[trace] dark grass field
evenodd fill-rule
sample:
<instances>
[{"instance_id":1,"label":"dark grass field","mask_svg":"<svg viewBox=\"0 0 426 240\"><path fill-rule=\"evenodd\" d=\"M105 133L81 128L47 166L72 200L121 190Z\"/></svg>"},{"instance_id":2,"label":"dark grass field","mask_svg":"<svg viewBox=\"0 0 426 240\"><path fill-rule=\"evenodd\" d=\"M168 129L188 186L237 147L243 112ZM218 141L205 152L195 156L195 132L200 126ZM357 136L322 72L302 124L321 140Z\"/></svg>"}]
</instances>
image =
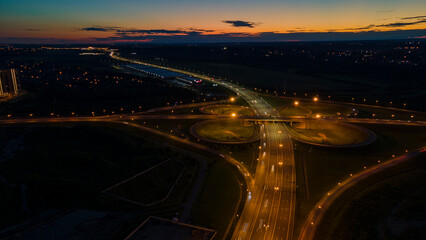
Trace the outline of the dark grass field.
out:
<instances>
[{"instance_id":1,"label":"dark grass field","mask_svg":"<svg viewBox=\"0 0 426 240\"><path fill-rule=\"evenodd\" d=\"M362 171L366 167L378 164L377 160L384 161L391 158L393 154L397 156L408 151L416 149L426 145L425 127L399 126L364 124L362 126L376 133L378 139L373 143L364 147L344 149L335 149L315 147L296 142L295 153L297 172L297 183L298 187L297 194L298 200L296 212L297 212L295 234L297 234L307 215L318 200L340 181L349 177L349 173L356 173ZM304 171L302 161L304 156L308 182L309 196L309 200L306 192L306 187L304 179Z\"/></svg>"},{"instance_id":2,"label":"dark grass field","mask_svg":"<svg viewBox=\"0 0 426 240\"><path fill-rule=\"evenodd\" d=\"M75 124L57 126L39 126L1 127L2 162L0 162L0 174L7 182L1 181L2 196L8 196L1 199L1 227L20 222L50 209L87 208L117 210L127 206L118 204L103 197L101 193L104 189L160 162L170 158L178 160L186 157L162 146L133 135L129 133L103 126ZM182 201L189 188L180 188L178 194L184 196L175 198L176 201ZM23 196L20 192L22 187L26 188ZM196 169L196 165L191 164L189 168ZM22 205L22 197L24 196L26 204ZM194 176L194 170L191 169L192 173L189 177ZM184 181L186 186L189 187L188 181Z\"/></svg>"},{"instance_id":3,"label":"dark grass field","mask_svg":"<svg viewBox=\"0 0 426 240\"><path fill-rule=\"evenodd\" d=\"M180 175L182 174L186 167L185 165L178 161L170 159L137 177L123 183L107 192L107 193L146 205L161 201L168 196L167 195L174 185L178 183Z\"/></svg>"},{"instance_id":4,"label":"dark grass field","mask_svg":"<svg viewBox=\"0 0 426 240\"><path fill-rule=\"evenodd\" d=\"M382 176L376 176L371 178L368 183L361 186L356 186L340 197L332 206L331 211L326 214L324 220L319 226L316 239L417 239L423 239L425 232L425 225L426 217L424 213L426 209L424 203L426 199L424 180L426 175L425 154L411 160L409 164L392 169Z\"/></svg>"},{"instance_id":5,"label":"dark grass field","mask_svg":"<svg viewBox=\"0 0 426 240\"><path fill-rule=\"evenodd\" d=\"M226 231L231 220L234 216L234 212L238 206L237 204L240 200L241 190L236 177L232 171L230 171L228 167L220 163L216 163L209 165L209 173L206 180L203 185L201 192L191 214L194 216L193 221L195 223L218 231L217 239L221 239Z\"/></svg>"}]
</instances>

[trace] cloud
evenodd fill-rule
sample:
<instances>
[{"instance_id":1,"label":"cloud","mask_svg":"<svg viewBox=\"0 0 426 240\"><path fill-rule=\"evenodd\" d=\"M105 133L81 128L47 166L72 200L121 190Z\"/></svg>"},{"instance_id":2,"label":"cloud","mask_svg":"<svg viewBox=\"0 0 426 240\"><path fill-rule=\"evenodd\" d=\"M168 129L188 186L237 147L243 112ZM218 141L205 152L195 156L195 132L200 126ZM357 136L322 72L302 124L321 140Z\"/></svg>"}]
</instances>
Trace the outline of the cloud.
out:
<instances>
[{"instance_id":1,"label":"cloud","mask_svg":"<svg viewBox=\"0 0 426 240\"><path fill-rule=\"evenodd\" d=\"M409 17L399 18L402 20L411 20L416 19L416 21L406 21L394 22L383 24L375 25L377 24L371 24L367 26L355 28L347 28L338 30L334 29L329 31L339 31L343 30L350 31L357 31L368 30L376 28L393 28L409 26L425 23L426 23L426 16L417 16L413 17Z\"/></svg>"},{"instance_id":2,"label":"cloud","mask_svg":"<svg viewBox=\"0 0 426 240\"><path fill-rule=\"evenodd\" d=\"M421 19L426 18L426 16L414 16L412 17L408 17L400 18L404 20L417 19Z\"/></svg>"},{"instance_id":3,"label":"cloud","mask_svg":"<svg viewBox=\"0 0 426 240\"><path fill-rule=\"evenodd\" d=\"M254 27L259 24L257 24L253 22L244 21L238 20L225 20L222 22L232 25L234 27L243 27L254 28Z\"/></svg>"},{"instance_id":4,"label":"cloud","mask_svg":"<svg viewBox=\"0 0 426 240\"><path fill-rule=\"evenodd\" d=\"M78 29L81 31L88 31L105 32L114 32L118 30L120 28L116 27L109 27L97 26L93 26L91 27L87 27Z\"/></svg>"},{"instance_id":5,"label":"cloud","mask_svg":"<svg viewBox=\"0 0 426 240\"><path fill-rule=\"evenodd\" d=\"M199 29L195 28L179 29L140 29L128 28L114 27L94 26L82 28L78 29L81 31L104 32L111 32L117 35L142 35L146 36L167 35L198 35L210 32L214 32L214 30Z\"/></svg>"},{"instance_id":6,"label":"cloud","mask_svg":"<svg viewBox=\"0 0 426 240\"><path fill-rule=\"evenodd\" d=\"M364 27L352 28L347 28L343 30L353 31L366 30L374 28L376 25L372 24L369 25Z\"/></svg>"},{"instance_id":7,"label":"cloud","mask_svg":"<svg viewBox=\"0 0 426 240\"><path fill-rule=\"evenodd\" d=\"M376 25L376 27L385 27L390 28L399 27L415 25L423 23L426 23L426 19L421 19L423 20L419 20L414 22L397 22L385 24L380 25Z\"/></svg>"},{"instance_id":8,"label":"cloud","mask_svg":"<svg viewBox=\"0 0 426 240\"><path fill-rule=\"evenodd\" d=\"M180 30L174 30L156 29L149 29L151 30L143 29L126 29L122 30L118 30L117 32L123 34L149 34L153 35L158 34L179 34L186 33L186 31Z\"/></svg>"}]
</instances>

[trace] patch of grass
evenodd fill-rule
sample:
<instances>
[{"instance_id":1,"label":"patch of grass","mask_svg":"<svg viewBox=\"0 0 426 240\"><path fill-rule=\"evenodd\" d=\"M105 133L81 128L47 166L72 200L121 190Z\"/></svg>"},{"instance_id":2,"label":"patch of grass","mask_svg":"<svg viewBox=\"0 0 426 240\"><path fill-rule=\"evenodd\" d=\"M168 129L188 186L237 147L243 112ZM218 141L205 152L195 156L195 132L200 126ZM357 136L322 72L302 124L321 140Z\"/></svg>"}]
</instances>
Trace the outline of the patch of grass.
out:
<instances>
[{"instance_id":1,"label":"patch of grass","mask_svg":"<svg viewBox=\"0 0 426 240\"><path fill-rule=\"evenodd\" d=\"M232 116L230 115L234 113L238 116L253 116L253 111L250 110L241 106L235 105L215 105L213 106L207 106L203 107L203 111L207 113L215 114L219 115L223 115Z\"/></svg>"},{"instance_id":2,"label":"patch of grass","mask_svg":"<svg viewBox=\"0 0 426 240\"><path fill-rule=\"evenodd\" d=\"M132 121L143 126L151 128L182 138L190 138L193 136L189 134L189 130L191 126L203 120L197 119L162 119L160 120L136 120Z\"/></svg>"},{"instance_id":3,"label":"patch of grass","mask_svg":"<svg viewBox=\"0 0 426 240\"><path fill-rule=\"evenodd\" d=\"M220 120L218 121L209 121L201 124L196 127L196 131L198 135L204 138L213 140L217 141L230 142L236 142L248 140L253 138L257 136L259 131L253 123L249 122L242 124L240 120Z\"/></svg>"},{"instance_id":4,"label":"patch of grass","mask_svg":"<svg viewBox=\"0 0 426 240\"><path fill-rule=\"evenodd\" d=\"M359 184L341 196L332 206L331 210L327 212L325 218L320 224L316 235L316 239L423 239L424 234L422 233L426 219L425 215L420 213L424 213L426 209L424 203L426 200L426 187L424 184L424 179L426 175L426 167L425 163L426 155L423 155L409 161L411 162L388 170L382 177L372 176L370 180Z\"/></svg>"},{"instance_id":5,"label":"patch of grass","mask_svg":"<svg viewBox=\"0 0 426 240\"><path fill-rule=\"evenodd\" d=\"M291 105L285 106L281 108L279 114L282 116L301 116L306 117L310 115L311 113L311 111L305 107L296 106L292 104Z\"/></svg>"},{"instance_id":6,"label":"patch of grass","mask_svg":"<svg viewBox=\"0 0 426 240\"><path fill-rule=\"evenodd\" d=\"M275 108L290 104L293 104L295 100L290 98L275 97L275 96L270 95L266 95L262 94L261 97L266 101L273 107Z\"/></svg>"},{"instance_id":7,"label":"patch of grass","mask_svg":"<svg viewBox=\"0 0 426 240\"><path fill-rule=\"evenodd\" d=\"M312 112L310 116L315 116L318 114L322 116L345 116L354 112L352 107L338 104L334 104L319 102L315 103L309 102L301 102L301 106L308 109Z\"/></svg>"},{"instance_id":8,"label":"patch of grass","mask_svg":"<svg viewBox=\"0 0 426 240\"><path fill-rule=\"evenodd\" d=\"M257 166L258 161L257 160L259 157L259 143L258 141L250 143L234 145L226 144L220 145L216 144L212 144L211 148L215 148L222 153L230 156L237 160L237 161L241 163L253 174L254 174Z\"/></svg>"},{"instance_id":9,"label":"patch of grass","mask_svg":"<svg viewBox=\"0 0 426 240\"><path fill-rule=\"evenodd\" d=\"M389 109L372 106L360 105L361 104L357 105L353 105L359 110L357 117L364 118L372 118L374 113L375 114L374 118L385 119L389 119L410 120L414 120L425 121L426 119L426 113L422 113L413 111L406 111L395 109Z\"/></svg>"},{"instance_id":10,"label":"patch of grass","mask_svg":"<svg viewBox=\"0 0 426 240\"><path fill-rule=\"evenodd\" d=\"M186 166L182 165L179 161L171 160L167 160L166 162L161 164L145 173L140 175L135 178L128 181L114 188L107 192L107 193L111 194L144 204L148 204L159 201L166 197L168 193L177 181L179 176Z\"/></svg>"},{"instance_id":11,"label":"patch of grass","mask_svg":"<svg viewBox=\"0 0 426 240\"><path fill-rule=\"evenodd\" d=\"M192 210L191 214L193 217L193 222L194 224L217 230L218 232L217 239L221 239L226 231L228 225L234 216L234 212L237 207L237 203L240 197L241 191L237 178L231 170L223 164L219 162L209 162L209 171L200 194Z\"/></svg>"},{"instance_id":12,"label":"patch of grass","mask_svg":"<svg viewBox=\"0 0 426 240\"><path fill-rule=\"evenodd\" d=\"M334 145L338 146L343 145L358 144L368 140L369 136L367 132L352 126L348 124L341 124L318 120L307 120L302 122L296 123L293 124L293 131L296 135L296 137L304 141L321 144Z\"/></svg>"}]
</instances>

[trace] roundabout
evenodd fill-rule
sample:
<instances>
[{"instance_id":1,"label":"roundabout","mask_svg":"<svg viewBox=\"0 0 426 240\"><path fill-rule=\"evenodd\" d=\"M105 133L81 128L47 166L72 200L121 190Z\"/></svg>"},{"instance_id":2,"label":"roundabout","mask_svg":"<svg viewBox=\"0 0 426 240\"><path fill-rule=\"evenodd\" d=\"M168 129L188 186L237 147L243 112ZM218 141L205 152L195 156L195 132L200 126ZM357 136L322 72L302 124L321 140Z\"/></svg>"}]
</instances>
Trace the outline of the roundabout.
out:
<instances>
[{"instance_id":1,"label":"roundabout","mask_svg":"<svg viewBox=\"0 0 426 240\"><path fill-rule=\"evenodd\" d=\"M293 138L299 141L309 144L327 147L357 147L367 145L375 141L376 135L368 129L355 125L324 120L314 119L307 119L302 121L292 123L289 128Z\"/></svg>"}]
</instances>

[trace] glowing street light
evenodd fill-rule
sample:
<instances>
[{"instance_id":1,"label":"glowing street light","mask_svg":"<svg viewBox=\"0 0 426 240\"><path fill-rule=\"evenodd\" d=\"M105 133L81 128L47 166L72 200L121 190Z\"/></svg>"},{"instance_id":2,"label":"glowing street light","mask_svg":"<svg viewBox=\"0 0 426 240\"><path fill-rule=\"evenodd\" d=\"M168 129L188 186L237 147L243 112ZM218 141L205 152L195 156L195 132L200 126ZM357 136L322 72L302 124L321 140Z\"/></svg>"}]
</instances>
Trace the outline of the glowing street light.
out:
<instances>
[{"instance_id":1,"label":"glowing street light","mask_svg":"<svg viewBox=\"0 0 426 240\"><path fill-rule=\"evenodd\" d=\"M295 100L294 105L298 106L296 105L299 105L299 103L300 102L296 101Z\"/></svg>"},{"instance_id":2,"label":"glowing street light","mask_svg":"<svg viewBox=\"0 0 426 240\"><path fill-rule=\"evenodd\" d=\"M314 102L317 102L318 100L317 96L316 98L315 96L313 99Z\"/></svg>"},{"instance_id":3,"label":"glowing street light","mask_svg":"<svg viewBox=\"0 0 426 240\"><path fill-rule=\"evenodd\" d=\"M231 116L234 117L236 116L236 113L232 113Z\"/></svg>"},{"instance_id":4,"label":"glowing street light","mask_svg":"<svg viewBox=\"0 0 426 240\"><path fill-rule=\"evenodd\" d=\"M320 118L320 114L318 114L317 113L316 118Z\"/></svg>"},{"instance_id":5,"label":"glowing street light","mask_svg":"<svg viewBox=\"0 0 426 240\"><path fill-rule=\"evenodd\" d=\"M230 99L231 102L234 102L235 100L234 96L233 98L232 96Z\"/></svg>"}]
</instances>

